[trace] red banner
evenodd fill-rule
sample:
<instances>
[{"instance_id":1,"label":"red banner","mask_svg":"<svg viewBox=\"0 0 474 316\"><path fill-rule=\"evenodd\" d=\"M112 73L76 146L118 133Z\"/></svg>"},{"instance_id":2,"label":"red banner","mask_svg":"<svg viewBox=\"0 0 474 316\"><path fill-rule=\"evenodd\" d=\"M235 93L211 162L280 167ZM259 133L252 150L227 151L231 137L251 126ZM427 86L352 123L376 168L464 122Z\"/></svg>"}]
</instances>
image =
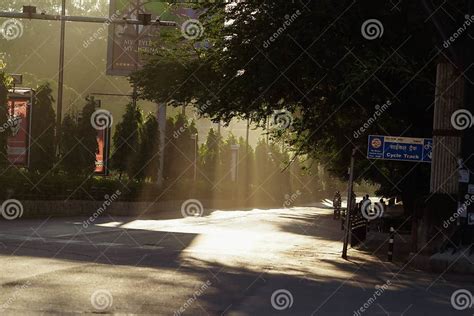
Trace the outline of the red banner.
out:
<instances>
[{"instance_id":1,"label":"red banner","mask_svg":"<svg viewBox=\"0 0 474 316\"><path fill-rule=\"evenodd\" d=\"M95 170L95 174L104 176L108 175L108 160L110 149L110 128L106 128L98 131L97 138L98 150L96 154Z\"/></svg>"},{"instance_id":2,"label":"red banner","mask_svg":"<svg viewBox=\"0 0 474 316\"><path fill-rule=\"evenodd\" d=\"M8 101L8 123L11 133L7 141L7 154L9 162L15 165L27 167L29 164L30 129L30 120L31 122L30 113L30 99L16 99L10 98Z\"/></svg>"}]
</instances>

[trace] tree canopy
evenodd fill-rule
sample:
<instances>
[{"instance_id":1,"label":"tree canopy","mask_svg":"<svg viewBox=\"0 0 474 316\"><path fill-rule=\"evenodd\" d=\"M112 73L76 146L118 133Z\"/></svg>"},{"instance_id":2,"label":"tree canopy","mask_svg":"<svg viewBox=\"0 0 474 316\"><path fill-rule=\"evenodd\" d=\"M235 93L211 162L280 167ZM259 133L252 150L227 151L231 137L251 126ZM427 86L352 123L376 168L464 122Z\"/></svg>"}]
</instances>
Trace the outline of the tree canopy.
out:
<instances>
[{"instance_id":1,"label":"tree canopy","mask_svg":"<svg viewBox=\"0 0 474 316\"><path fill-rule=\"evenodd\" d=\"M357 177L380 183L382 193L414 196L428 191L429 166L396 162L372 162L365 159L367 135L374 134L421 137L431 137L436 65L440 57L449 58L450 54L443 46L443 41L433 20L451 18L446 28L455 31L464 20L468 4L464 1L454 1L444 6L442 11L431 14L424 2L403 2L396 5L386 2L368 0L355 2L347 1L272 2L257 0L230 5L209 3L198 5L204 36L191 41L179 34L163 38L157 54L143 69L130 77L145 98L160 102L193 100L200 112L214 119L227 122L236 117L248 118L262 126L275 111L290 111L292 124L285 132L277 131L276 136L284 138L297 154L308 154L323 162L331 171L341 177L345 177L352 147L358 146ZM433 8L441 5L442 1L432 1ZM365 30L364 25L374 23L373 19L378 20Z\"/></svg>"}]
</instances>

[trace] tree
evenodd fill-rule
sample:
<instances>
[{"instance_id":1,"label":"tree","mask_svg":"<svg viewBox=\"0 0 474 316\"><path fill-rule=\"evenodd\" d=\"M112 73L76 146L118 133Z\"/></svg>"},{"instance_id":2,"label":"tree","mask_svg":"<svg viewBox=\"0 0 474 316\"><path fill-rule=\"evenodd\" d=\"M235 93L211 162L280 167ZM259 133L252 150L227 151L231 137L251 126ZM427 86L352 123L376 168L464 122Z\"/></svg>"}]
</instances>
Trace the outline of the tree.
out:
<instances>
[{"instance_id":1,"label":"tree","mask_svg":"<svg viewBox=\"0 0 474 316\"><path fill-rule=\"evenodd\" d=\"M135 156L137 155L139 150L140 130L142 123L142 113L137 104L129 103L126 107L126 111L123 116L121 122L117 124L115 133L113 137L114 146L114 150L111 156L111 166L120 173L120 179L125 171L130 178L135 177L134 170Z\"/></svg>"},{"instance_id":2,"label":"tree","mask_svg":"<svg viewBox=\"0 0 474 316\"><path fill-rule=\"evenodd\" d=\"M76 175L82 173L81 166L79 151L77 139L79 137L78 132L77 115L75 116L69 113L64 116L62 123L61 136L61 158L60 163L63 170L67 173L72 175Z\"/></svg>"},{"instance_id":3,"label":"tree","mask_svg":"<svg viewBox=\"0 0 474 316\"><path fill-rule=\"evenodd\" d=\"M434 26L426 22L427 14L421 2L403 2L394 10L390 3L372 0L358 1L321 1L276 3L259 0L240 3L232 6L208 3L199 5L203 13L200 19L205 29L205 40L211 44L211 49L195 46L191 49L185 49L189 43L184 39L173 49L168 47L158 52L154 59L131 78L146 98L162 102L174 97L178 101L194 99L200 111L217 120L229 121L235 117L250 118L261 125L276 110L289 110L293 120L286 142L299 154L306 154L319 160L334 174L343 179L347 176L347 167L352 147L359 146L356 168L357 181L367 180L381 185L380 193L388 195L402 195L409 212L415 198L429 191L429 165L381 161L373 162L365 159L367 134L381 134L426 137L432 136L432 115L436 60L442 43ZM462 23L467 8L466 1L458 0L444 6L445 12ZM369 40L371 34L363 34L361 28L364 22L377 17L381 24L378 30L379 38ZM176 78L167 83L165 74L178 57L185 70ZM369 121L384 104L388 105L376 119ZM155 81L158 77L163 81L158 90ZM354 136L361 128L365 128L361 135Z\"/></svg>"},{"instance_id":4,"label":"tree","mask_svg":"<svg viewBox=\"0 0 474 316\"><path fill-rule=\"evenodd\" d=\"M153 181L157 180L160 156L159 155L159 136L158 123L153 113L149 113L146 117L140 132L140 143L138 153L135 158L135 171L134 169L135 178L142 180L149 178Z\"/></svg>"},{"instance_id":5,"label":"tree","mask_svg":"<svg viewBox=\"0 0 474 316\"><path fill-rule=\"evenodd\" d=\"M66 172L70 174L91 175L95 167L96 153L98 148L97 139L97 130L91 125L91 119L96 109L97 104L93 98L86 98L86 103L81 112L80 116L69 113L63 118L61 144L61 164Z\"/></svg>"},{"instance_id":6,"label":"tree","mask_svg":"<svg viewBox=\"0 0 474 316\"><path fill-rule=\"evenodd\" d=\"M53 107L54 99L52 96L52 90L49 83L45 83L38 87L36 92L34 104L32 108L32 116L31 133L32 141L30 149L31 150L30 159L30 170L35 171L44 172L52 169L56 159L54 144L55 114Z\"/></svg>"},{"instance_id":7,"label":"tree","mask_svg":"<svg viewBox=\"0 0 474 316\"><path fill-rule=\"evenodd\" d=\"M200 157L201 162L202 170L211 184L214 184L216 177L216 171L220 169L221 164L220 157L220 149L222 145L222 137L216 132L211 128L207 136L206 142L201 146L200 151Z\"/></svg>"},{"instance_id":8,"label":"tree","mask_svg":"<svg viewBox=\"0 0 474 316\"><path fill-rule=\"evenodd\" d=\"M167 123L165 146L164 178L170 181L174 182L187 179L188 180L192 179L195 150L195 143L197 140L193 137L197 136L197 130L194 121L189 119L184 115L180 113L175 118L168 118Z\"/></svg>"},{"instance_id":9,"label":"tree","mask_svg":"<svg viewBox=\"0 0 474 316\"><path fill-rule=\"evenodd\" d=\"M91 119L96 111L97 105L93 97L86 98L86 103L82 110L81 114L81 118L78 123L78 136L76 140L79 144L78 149L78 154L80 158L80 165L83 170L86 174L91 174L95 168L96 154L98 150L97 137L97 131L91 123Z\"/></svg>"}]
</instances>

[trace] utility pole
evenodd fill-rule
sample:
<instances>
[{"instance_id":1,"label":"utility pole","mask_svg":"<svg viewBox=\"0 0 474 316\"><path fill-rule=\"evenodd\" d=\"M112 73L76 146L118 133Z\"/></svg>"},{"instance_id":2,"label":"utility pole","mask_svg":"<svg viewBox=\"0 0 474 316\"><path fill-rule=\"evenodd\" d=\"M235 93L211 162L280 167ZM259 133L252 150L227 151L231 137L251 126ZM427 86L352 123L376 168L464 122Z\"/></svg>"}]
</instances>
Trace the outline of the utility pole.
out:
<instances>
[{"instance_id":1,"label":"utility pole","mask_svg":"<svg viewBox=\"0 0 474 316\"><path fill-rule=\"evenodd\" d=\"M60 19L61 23L60 30L60 49L59 56L58 89L58 93L56 111L57 116L56 119L56 130L55 128L56 135L55 139L56 143L56 152L59 157L60 153L61 134L62 116L62 106L63 96L64 74L64 65L65 43L65 22L64 18L66 14L66 0L62 0L61 13Z\"/></svg>"},{"instance_id":2,"label":"utility pole","mask_svg":"<svg viewBox=\"0 0 474 316\"><path fill-rule=\"evenodd\" d=\"M351 223L350 221L351 211L354 206L352 202L353 202L352 195L353 189L354 169L355 155L358 148L354 148L352 151L350 164L349 175L349 180L347 198L347 206L345 222L344 240L343 247L342 258L347 260L347 252L349 240L351 229Z\"/></svg>"}]
</instances>

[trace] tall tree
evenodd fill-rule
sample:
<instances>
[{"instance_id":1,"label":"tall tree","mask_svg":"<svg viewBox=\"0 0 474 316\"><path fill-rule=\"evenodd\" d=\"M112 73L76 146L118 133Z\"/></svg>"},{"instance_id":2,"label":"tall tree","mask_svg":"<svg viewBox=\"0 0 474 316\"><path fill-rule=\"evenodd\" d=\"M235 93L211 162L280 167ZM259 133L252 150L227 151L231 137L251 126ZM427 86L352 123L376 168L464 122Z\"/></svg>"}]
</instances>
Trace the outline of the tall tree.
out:
<instances>
[{"instance_id":1,"label":"tall tree","mask_svg":"<svg viewBox=\"0 0 474 316\"><path fill-rule=\"evenodd\" d=\"M201 162L202 170L207 177L209 181L213 184L216 178L216 171L220 169L221 164L220 157L220 149L222 145L222 137L216 132L211 128L207 136L206 142L201 146L200 151L200 158Z\"/></svg>"},{"instance_id":2,"label":"tall tree","mask_svg":"<svg viewBox=\"0 0 474 316\"><path fill-rule=\"evenodd\" d=\"M44 172L51 169L55 162L54 138L55 118L55 113L53 109L54 100L51 87L49 83L45 83L38 87L36 92L34 104L32 108L32 116L31 133L32 141L30 149L31 150L30 159L30 170Z\"/></svg>"},{"instance_id":3,"label":"tall tree","mask_svg":"<svg viewBox=\"0 0 474 316\"><path fill-rule=\"evenodd\" d=\"M175 182L179 181L192 179L195 150L195 146L197 131L194 121L189 119L181 113L175 117L167 119L167 132L165 146L164 177L169 181Z\"/></svg>"},{"instance_id":4,"label":"tall tree","mask_svg":"<svg viewBox=\"0 0 474 316\"><path fill-rule=\"evenodd\" d=\"M140 143L138 153L135 158L135 168L134 173L136 178L140 180L149 179L152 181L157 181L160 155L159 157L159 136L158 123L154 114L150 112L146 117L140 131Z\"/></svg>"},{"instance_id":5,"label":"tall tree","mask_svg":"<svg viewBox=\"0 0 474 316\"><path fill-rule=\"evenodd\" d=\"M78 125L78 136L77 140L79 143L79 150L80 164L86 174L91 174L95 167L96 154L98 149L97 138L97 131L91 123L91 118L92 118L97 107L97 104L93 97L86 97L86 103L81 112L81 116Z\"/></svg>"},{"instance_id":6,"label":"tall tree","mask_svg":"<svg viewBox=\"0 0 474 316\"><path fill-rule=\"evenodd\" d=\"M194 99L200 111L217 120L229 121L235 117L250 118L262 126L267 117L282 109L292 113L292 124L285 126L286 142L299 154L309 154L328 167L333 174L345 179L352 147L359 146L356 168L357 181L369 180L381 184L381 193L402 195L408 206L413 205L413 199L428 192L430 167L426 165L384 161L370 162L365 157L367 134L383 134L419 137L431 137L432 131L433 105L437 56L444 53L438 33L433 24L426 22L430 17L421 2L402 2L395 7L391 3L372 0L335 2L326 0L303 3L297 1L280 3L258 0L229 5L222 3L208 3L199 5L203 13L200 20L204 27L204 36L191 42L184 38L173 48L163 46L141 72L131 77L146 98L162 102L174 97L178 101ZM435 7L442 6L444 12L462 24L468 1L458 0L448 3L434 0ZM166 69L179 61L184 70L167 83ZM195 45L203 41L209 42L209 47ZM158 77L163 82L159 88L155 83ZM368 22L374 23L367 29L362 28Z\"/></svg>"},{"instance_id":7,"label":"tall tree","mask_svg":"<svg viewBox=\"0 0 474 316\"><path fill-rule=\"evenodd\" d=\"M73 115L72 113L67 113L64 117L62 122L61 137L61 155L60 164L63 170L67 173L72 175L76 175L82 172L81 162L81 158L79 154L79 144L77 140L79 136L78 131L77 115Z\"/></svg>"},{"instance_id":8,"label":"tall tree","mask_svg":"<svg viewBox=\"0 0 474 316\"><path fill-rule=\"evenodd\" d=\"M63 122L61 145L61 164L66 172L72 174L91 175L95 167L96 153L98 148L97 139L97 130L91 125L91 117L93 117L97 104L93 98L86 98L86 103L79 115L69 113L64 117Z\"/></svg>"},{"instance_id":9,"label":"tall tree","mask_svg":"<svg viewBox=\"0 0 474 316\"><path fill-rule=\"evenodd\" d=\"M134 170L135 156L138 155L140 135L140 130L142 123L142 113L137 104L129 103L126 107L126 111L123 116L121 122L117 124L115 133L113 137L114 146L114 150L111 156L111 166L120 173L120 178L124 172L131 178L135 177Z\"/></svg>"}]
</instances>

